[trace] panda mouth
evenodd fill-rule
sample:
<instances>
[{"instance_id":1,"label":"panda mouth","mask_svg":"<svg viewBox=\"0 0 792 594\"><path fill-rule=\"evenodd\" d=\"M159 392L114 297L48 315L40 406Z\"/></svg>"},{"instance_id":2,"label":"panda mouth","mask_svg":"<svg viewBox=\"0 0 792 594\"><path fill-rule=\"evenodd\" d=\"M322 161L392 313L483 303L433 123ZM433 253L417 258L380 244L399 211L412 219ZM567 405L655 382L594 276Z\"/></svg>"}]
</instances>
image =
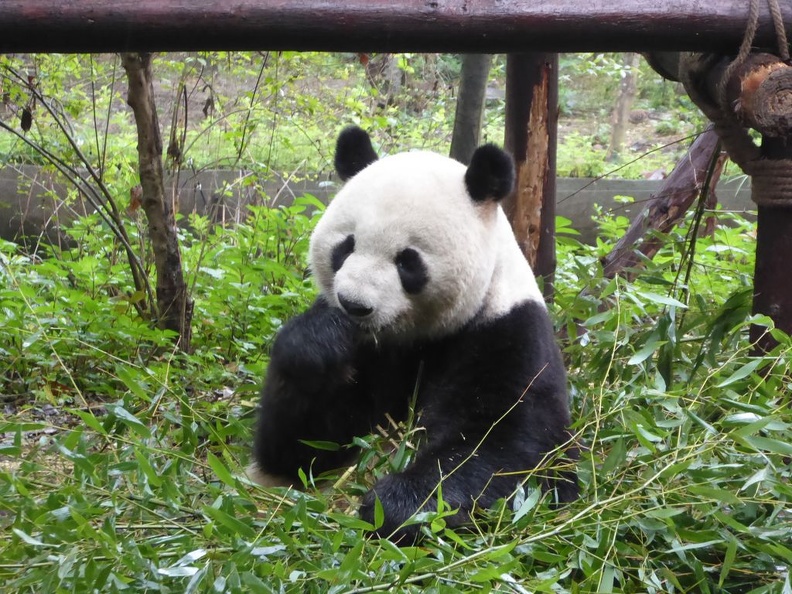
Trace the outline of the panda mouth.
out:
<instances>
[{"instance_id":1,"label":"panda mouth","mask_svg":"<svg viewBox=\"0 0 792 594\"><path fill-rule=\"evenodd\" d=\"M338 307L355 326L362 339L370 339L375 342L392 337L406 336L411 334L411 328L406 323L405 312L391 312L391 315L384 311L368 305L361 300L352 299L336 292Z\"/></svg>"},{"instance_id":2,"label":"panda mouth","mask_svg":"<svg viewBox=\"0 0 792 594\"><path fill-rule=\"evenodd\" d=\"M355 321L358 328L360 339L366 341L370 341L378 346L382 344L400 344L411 343L419 338L415 328L409 324L406 324L403 317L400 316L393 319L384 319L373 317L363 320L357 320Z\"/></svg>"},{"instance_id":3,"label":"panda mouth","mask_svg":"<svg viewBox=\"0 0 792 594\"><path fill-rule=\"evenodd\" d=\"M365 318L351 318L356 325L361 333L366 335L375 336L380 333L383 329L382 325L378 324L374 317L370 316Z\"/></svg>"},{"instance_id":4,"label":"panda mouth","mask_svg":"<svg viewBox=\"0 0 792 594\"><path fill-rule=\"evenodd\" d=\"M382 317L373 313L364 317L348 316L355 325L358 331L360 338L364 340L370 340L377 344L383 339L387 339L387 337L395 334L399 335L398 323L393 320L383 320Z\"/></svg>"}]
</instances>

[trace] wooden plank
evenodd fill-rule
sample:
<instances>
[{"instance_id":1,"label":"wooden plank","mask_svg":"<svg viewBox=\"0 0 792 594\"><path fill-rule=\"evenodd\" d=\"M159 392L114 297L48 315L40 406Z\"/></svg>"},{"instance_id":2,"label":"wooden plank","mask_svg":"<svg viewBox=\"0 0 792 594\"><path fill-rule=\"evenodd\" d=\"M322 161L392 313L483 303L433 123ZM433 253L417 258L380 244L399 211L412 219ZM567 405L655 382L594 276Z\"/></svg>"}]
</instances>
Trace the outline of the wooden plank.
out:
<instances>
[{"instance_id":1,"label":"wooden plank","mask_svg":"<svg viewBox=\"0 0 792 594\"><path fill-rule=\"evenodd\" d=\"M532 51L612 51L685 50L718 51L735 49L743 37L749 8L747 0L719 0L705 3L698 0L543 0L236 0L227 2L215 0L1 0L0 5L0 52L73 52L215 50L254 50L393 51L502 53ZM776 43L767 6L763 3L755 45L771 45ZM792 37L792 2L780 3L788 33Z\"/></svg>"}]
</instances>

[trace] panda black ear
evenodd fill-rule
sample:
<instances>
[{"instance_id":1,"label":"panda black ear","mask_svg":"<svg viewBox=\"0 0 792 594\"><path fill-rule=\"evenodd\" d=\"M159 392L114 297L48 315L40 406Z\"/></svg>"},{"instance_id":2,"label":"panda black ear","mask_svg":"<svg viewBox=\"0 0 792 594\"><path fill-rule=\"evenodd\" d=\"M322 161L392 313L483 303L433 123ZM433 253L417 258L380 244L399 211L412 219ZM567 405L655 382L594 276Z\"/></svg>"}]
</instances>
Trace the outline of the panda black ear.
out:
<instances>
[{"instance_id":1,"label":"panda black ear","mask_svg":"<svg viewBox=\"0 0 792 594\"><path fill-rule=\"evenodd\" d=\"M473 200L479 202L491 199L498 201L509 195L513 188L515 177L514 165L512 157L494 144L486 144L476 149L471 159L470 164L465 174L465 184L468 192Z\"/></svg>"},{"instance_id":2,"label":"panda black ear","mask_svg":"<svg viewBox=\"0 0 792 594\"><path fill-rule=\"evenodd\" d=\"M351 126L344 129L337 139L334 163L337 173L342 181L348 180L379 158L373 148L368 134L360 128L355 126Z\"/></svg>"}]
</instances>

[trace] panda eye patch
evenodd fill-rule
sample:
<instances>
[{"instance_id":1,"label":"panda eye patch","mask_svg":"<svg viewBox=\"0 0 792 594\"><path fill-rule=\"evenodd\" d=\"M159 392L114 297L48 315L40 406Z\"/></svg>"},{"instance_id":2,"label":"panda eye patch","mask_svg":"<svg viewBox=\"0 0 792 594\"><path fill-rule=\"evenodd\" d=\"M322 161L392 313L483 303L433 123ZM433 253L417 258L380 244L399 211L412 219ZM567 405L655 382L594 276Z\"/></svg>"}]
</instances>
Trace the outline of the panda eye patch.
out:
<instances>
[{"instance_id":1,"label":"panda eye patch","mask_svg":"<svg viewBox=\"0 0 792 594\"><path fill-rule=\"evenodd\" d=\"M331 256L331 266L334 273L338 272L349 255L354 252L355 244L354 235L350 234L340 243L333 248Z\"/></svg>"},{"instance_id":2,"label":"panda eye patch","mask_svg":"<svg viewBox=\"0 0 792 594\"><path fill-rule=\"evenodd\" d=\"M409 294L417 294L425 287L429 279L427 269L420 254L415 250L407 247L396 255L395 262L402 285L405 291Z\"/></svg>"}]
</instances>

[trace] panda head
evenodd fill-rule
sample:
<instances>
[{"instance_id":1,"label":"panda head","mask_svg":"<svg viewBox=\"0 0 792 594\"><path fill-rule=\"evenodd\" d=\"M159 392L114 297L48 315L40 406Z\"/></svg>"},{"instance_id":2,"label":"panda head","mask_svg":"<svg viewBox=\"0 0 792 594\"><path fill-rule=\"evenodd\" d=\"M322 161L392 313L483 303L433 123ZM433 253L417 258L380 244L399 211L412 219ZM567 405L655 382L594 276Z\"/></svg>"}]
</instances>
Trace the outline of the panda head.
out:
<instances>
[{"instance_id":1,"label":"panda head","mask_svg":"<svg viewBox=\"0 0 792 594\"><path fill-rule=\"evenodd\" d=\"M477 148L469 166L431 152L406 152L378 159L366 132L355 127L344 130L337 141L335 163L338 174L346 183L325 211L311 238L310 264L321 293L330 305L342 309L374 338L399 341L436 338L448 335L478 317L502 313L518 301L538 295L534 278L516 243L498 202L510 192L514 183L514 167L511 157L492 144Z\"/></svg>"}]
</instances>

